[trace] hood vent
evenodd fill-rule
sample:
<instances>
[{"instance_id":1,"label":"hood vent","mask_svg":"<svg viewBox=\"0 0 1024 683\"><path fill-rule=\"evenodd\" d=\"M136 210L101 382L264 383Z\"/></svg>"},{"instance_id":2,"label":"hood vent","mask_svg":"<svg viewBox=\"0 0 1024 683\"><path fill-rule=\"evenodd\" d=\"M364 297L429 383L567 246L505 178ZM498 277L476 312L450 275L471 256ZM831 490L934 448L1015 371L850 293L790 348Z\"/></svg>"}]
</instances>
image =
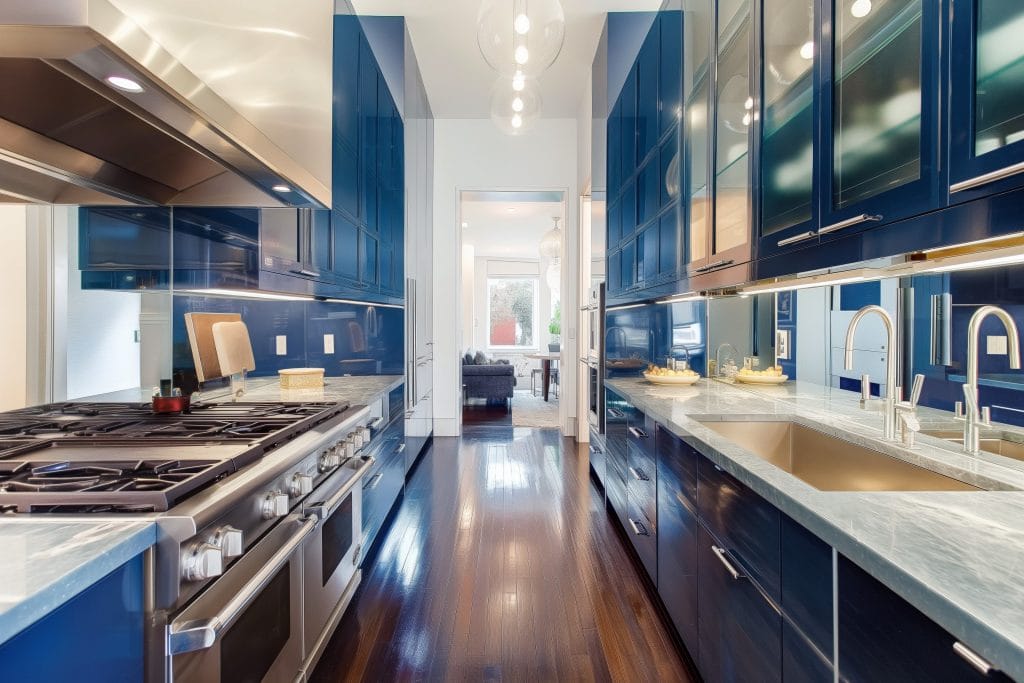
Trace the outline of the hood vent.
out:
<instances>
[{"instance_id":1,"label":"hood vent","mask_svg":"<svg viewBox=\"0 0 1024 683\"><path fill-rule=\"evenodd\" d=\"M0 180L0 202L100 205L120 204L329 207L329 189L298 164L106 0L6 0L0 8ZM107 80L112 77L127 79L128 90L118 89Z\"/></svg>"}]
</instances>

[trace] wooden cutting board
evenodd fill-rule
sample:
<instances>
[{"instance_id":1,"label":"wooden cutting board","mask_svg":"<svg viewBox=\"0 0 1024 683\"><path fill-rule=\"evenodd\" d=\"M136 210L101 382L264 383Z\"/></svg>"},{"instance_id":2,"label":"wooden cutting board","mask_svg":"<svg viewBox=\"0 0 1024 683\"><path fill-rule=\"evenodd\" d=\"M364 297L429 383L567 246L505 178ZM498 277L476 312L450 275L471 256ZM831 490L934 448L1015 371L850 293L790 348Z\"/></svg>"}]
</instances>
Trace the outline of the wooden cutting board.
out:
<instances>
[{"instance_id":1,"label":"wooden cutting board","mask_svg":"<svg viewBox=\"0 0 1024 683\"><path fill-rule=\"evenodd\" d=\"M241 322L241 315L237 313L197 313L185 313L186 327L199 382L220 378L226 375L221 371L213 336L212 327L215 323L225 322Z\"/></svg>"},{"instance_id":2,"label":"wooden cutting board","mask_svg":"<svg viewBox=\"0 0 1024 683\"><path fill-rule=\"evenodd\" d=\"M245 371L255 371L255 365L253 352L247 326L241 320L231 322L217 322L212 325L212 332L220 369L223 376L230 376Z\"/></svg>"}]
</instances>

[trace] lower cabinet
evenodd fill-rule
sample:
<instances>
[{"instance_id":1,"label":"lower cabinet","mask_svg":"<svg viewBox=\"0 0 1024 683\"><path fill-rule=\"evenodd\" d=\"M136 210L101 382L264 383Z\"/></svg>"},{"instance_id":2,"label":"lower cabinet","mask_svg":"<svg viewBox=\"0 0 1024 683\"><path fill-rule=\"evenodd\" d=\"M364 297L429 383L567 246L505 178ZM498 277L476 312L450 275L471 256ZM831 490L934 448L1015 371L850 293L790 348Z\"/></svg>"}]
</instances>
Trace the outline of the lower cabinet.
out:
<instances>
[{"instance_id":1,"label":"lower cabinet","mask_svg":"<svg viewBox=\"0 0 1024 683\"><path fill-rule=\"evenodd\" d=\"M377 461L373 469L366 474L363 481L362 503L363 523L363 558L367 556L392 508L404 488L406 466L404 450L401 446L404 442L404 423L402 419L397 419L382 434L382 444L375 456Z\"/></svg>"},{"instance_id":2,"label":"lower cabinet","mask_svg":"<svg viewBox=\"0 0 1024 683\"><path fill-rule=\"evenodd\" d=\"M657 474L657 515L658 523L657 550L658 572L658 593L678 633L695 658L698 634L697 542L696 492L697 486L697 453L675 436L658 426L656 438L658 455Z\"/></svg>"},{"instance_id":3,"label":"lower cabinet","mask_svg":"<svg viewBox=\"0 0 1024 683\"><path fill-rule=\"evenodd\" d=\"M724 550L721 544L702 523L697 529L699 636L698 665L703 678L710 683L752 681L770 682L782 680L782 616L777 608Z\"/></svg>"}]
</instances>

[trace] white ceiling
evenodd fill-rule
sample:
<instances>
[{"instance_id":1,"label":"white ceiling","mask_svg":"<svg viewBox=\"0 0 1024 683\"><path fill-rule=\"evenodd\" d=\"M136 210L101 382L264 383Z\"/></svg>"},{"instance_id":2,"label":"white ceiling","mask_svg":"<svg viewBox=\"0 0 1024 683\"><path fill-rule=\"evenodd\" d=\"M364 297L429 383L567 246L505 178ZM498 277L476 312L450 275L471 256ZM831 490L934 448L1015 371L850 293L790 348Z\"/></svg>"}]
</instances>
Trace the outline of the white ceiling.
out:
<instances>
[{"instance_id":1,"label":"white ceiling","mask_svg":"<svg viewBox=\"0 0 1024 683\"><path fill-rule=\"evenodd\" d=\"M480 0L442 0L435 2L420 0L351 0L356 12L365 15L404 15L407 22L434 116L438 118L488 118L490 109L490 93L497 76L486 64L479 52L476 41L476 23ZM546 118L575 118L594 56L606 13L612 11L651 11L659 8L661 0L562 0L566 20L565 43L557 60L540 79L543 106L542 116Z\"/></svg>"},{"instance_id":2,"label":"white ceiling","mask_svg":"<svg viewBox=\"0 0 1024 683\"><path fill-rule=\"evenodd\" d=\"M553 227L553 216L563 217L564 210L562 202L532 202L472 201L462 200L461 205L461 220L469 226L463 229L463 243L474 246L476 256L539 259L538 246L543 235ZM515 209L514 213L507 211L511 208ZM564 228L564 219L559 226Z\"/></svg>"}]
</instances>

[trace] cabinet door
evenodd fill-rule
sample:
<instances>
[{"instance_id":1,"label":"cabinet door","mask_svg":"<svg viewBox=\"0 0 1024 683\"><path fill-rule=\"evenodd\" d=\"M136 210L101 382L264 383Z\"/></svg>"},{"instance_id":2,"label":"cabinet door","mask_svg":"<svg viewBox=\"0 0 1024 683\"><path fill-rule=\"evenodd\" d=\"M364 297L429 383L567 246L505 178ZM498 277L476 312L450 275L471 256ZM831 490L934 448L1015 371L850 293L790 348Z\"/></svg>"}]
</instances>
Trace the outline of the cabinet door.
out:
<instances>
[{"instance_id":1,"label":"cabinet door","mask_svg":"<svg viewBox=\"0 0 1024 683\"><path fill-rule=\"evenodd\" d=\"M788 681L831 680L834 635L833 622L833 557L832 548L783 513L781 531L781 607L785 615L783 638L783 678Z\"/></svg>"},{"instance_id":2,"label":"cabinet door","mask_svg":"<svg viewBox=\"0 0 1024 683\"><path fill-rule=\"evenodd\" d=\"M607 196L610 202L618 197L622 182L622 146L621 139L622 131L621 108L620 102L617 100L608 117L606 142L607 146Z\"/></svg>"},{"instance_id":3,"label":"cabinet door","mask_svg":"<svg viewBox=\"0 0 1024 683\"><path fill-rule=\"evenodd\" d=\"M621 255L621 286L622 290L627 290L635 286L637 281L636 266L636 239L631 239L623 245Z\"/></svg>"},{"instance_id":4,"label":"cabinet door","mask_svg":"<svg viewBox=\"0 0 1024 683\"><path fill-rule=\"evenodd\" d=\"M814 86L816 49L814 4L801 0L763 0L761 43L761 78L762 84L760 142L760 257L767 256L783 250L806 247L816 242L814 165L815 161L815 90Z\"/></svg>"},{"instance_id":5,"label":"cabinet door","mask_svg":"<svg viewBox=\"0 0 1024 683\"><path fill-rule=\"evenodd\" d=\"M638 165L637 142L638 115L637 110L637 69L635 65L629 72L619 97L621 111L620 136L622 172L623 180L629 178L634 172Z\"/></svg>"},{"instance_id":6,"label":"cabinet door","mask_svg":"<svg viewBox=\"0 0 1024 683\"><path fill-rule=\"evenodd\" d=\"M696 495L697 491L697 454L682 441L659 426L656 433L657 454L658 592L680 636L692 655L697 655L698 635L698 584Z\"/></svg>"},{"instance_id":7,"label":"cabinet door","mask_svg":"<svg viewBox=\"0 0 1024 683\"><path fill-rule=\"evenodd\" d=\"M359 215L360 187L358 160L354 151L355 147L349 147L342 142L333 146L332 169L333 201L335 207L344 211L351 217L356 219Z\"/></svg>"},{"instance_id":8,"label":"cabinet door","mask_svg":"<svg viewBox=\"0 0 1024 683\"><path fill-rule=\"evenodd\" d=\"M937 175L939 20L940 3L926 0L893 0L871 3L860 0L834 0L828 4L824 21L832 26L832 49L822 51L822 123L824 127L821 176L826 179L821 195L820 239L832 239L938 207Z\"/></svg>"},{"instance_id":9,"label":"cabinet door","mask_svg":"<svg viewBox=\"0 0 1024 683\"><path fill-rule=\"evenodd\" d=\"M359 280L359 229L351 219L343 213L336 211L332 215L333 247L333 272L342 278L353 281Z\"/></svg>"},{"instance_id":10,"label":"cabinet door","mask_svg":"<svg viewBox=\"0 0 1024 683\"><path fill-rule=\"evenodd\" d=\"M648 160L641 170L637 182L637 225L643 226L649 223L657 214L661 204L661 195L660 191L661 183L661 174L660 157L656 154Z\"/></svg>"},{"instance_id":11,"label":"cabinet door","mask_svg":"<svg viewBox=\"0 0 1024 683\"><path fill-rule=\"evenodd\" d=\"M712 265L723 266L750 261L751 238L752 180L751 152L754 121L754 91L750 74L751 43L753 31L752 0L744 0L734 3L720 3L716 20L717 60L715 96L714 212L713 235L710 250Z\"/></svg>"},{"instance_id":12,"label":"cabinet door","mask_svg":"<svg viewBox=\"0 0 1024 683\"><path fill-rule=\"evenodd\" d=\"M333 126L335 142L342 139L352 149L357 149L359 124L357 95L358 91L360 31L358 17L351 15L335 15L334 21L333 66Z\"/></svg>"},{"instance_id":13,"label":"cabinet door","mask_svg":"<svg viewBox=\"0 0 1024 683\"><path fill-rule=\"evenodd\" d=\"M321 279L325 278L329 279L332 270L333 248L331 210L312 210L311 241L311 253L313 270L321 274Z\"/></svg>"},{"instance_id":14,"label":"cabinet door","mask_svg":"<svg viewBox=\"0 0 1024 683\"><path fill-rule=\"evenodd\" d=\"M961 201L1021 186L1024 182L1024 92L1020 86L1024 81L1024 43L1015 32L1024 22L1024 4L1002 0L976 0L957 6L952 19L951 137L950 190L952 200Z\"/></svg>"},{"instance_id":15,"label":"cabinet door","mask_svg":"<svg viewBox=\"0 0 1024 683\"><path fill-rule=\"evenodd\" d=\"M656 146L659 128L659 99L658 95L660 43L659 23L654 21L641 48L637 61L637 163L642 162Z\"/></svg>"},{"instance_id":16,"label":"cabinet door","mask_svg":"<svg viewBox=\"0 0 1024 683\"><path fill-rule=\"evenodd\" d=\"M658 280L666 280L675 279L678 270L679 256L679 237L681 229L680 212L678 208L673 208L662 215L659 222L658 255Z\"/></svg>"},{"instance_id":17,"label":"cabinet door","mask_svg":"<svg viewBox=\"0 0 1024 683\"><path fill-rule=\"evenodd\" d=\"M279 208L266 208L260 210L260 245L262 266L278 272L286 273L299 267L301 263L298 223L298 213L297 209Z\"/></svg>"},{"instance_id":18,"label":"cabinet door","mask_svg":"<svg viewBox=\"0 0 1024 683\"><path fill-rule=\"evenodd\" d=\"M697 541L699 598L698 603L698 659L701 676L709 683L758 681L781 681L781 615L772 603L763 596L703 524L698 524Z\"/></svg>"},{"instance_id":19,"label":"cabinet door","mask_svg":"<svg viewBox=\"0 0 1024 683\"><path fill-rule=\"evenodd\" d=\"M838 562L838 610L839 650L838 666L841 679L849 681L957 682L1006 680L998 671L985 677L954 650L955 638L915 608L846 558L840 555Z\"/></svg>"},{"instance_id":20,"label":"cabinet door","mask_svg":"<svg viewBox=\"0 0 1024 683\"><path fill-rule=\"evenodd\" d=\"M682 62L684 110L683 160L684 204L689 228L687 250L688 254L687 265L691 274L709 264L711 215L710 192L710 158L711 138L709 126L710 92L712 74L711 33L713 26L713 0L686 0Z\"/></svg>"},{"instance_id":21,"label":"cabinet door","mask_svg":"<svg viewBox=\"0 0 1024 683\"><path fill-rule=\"evenodd\" d=\"M679 10L666 10L659 14L660 41L659 74L659 136L673 129L678 129L682 111L681 88L683 13Z\"/></svg>"},{"instance_id":22,"label":"cabinet door","mask_svg":"<svg viewBox=\"0 0 1024 683\"><path fill-rule=\"evenodd\" d=\"M622 270L622 254L621 250L617 250L611 251L610 247L607 259L607 272L608 276L607 287L607 292L609 296L618 295L622 290L622 282L621 278Z\"/></svg>"},{"instance_id":23,"label":"cabinet door","mask_svg":"<svg viewBox=\"0 0 1024 683\"><path fill-rule=\"evenodd\" d=\"M607 243L609 248L613 248L619 244L622 236L622 204L620 200L616 200L610 206L608 210L607 229Z\"/></svg>"},{"instance_id":24,"label":"cabinet door","mask_svg":"<svg viewBox=\"0 0 1024 683\"><path fill-rule=\"evenodd\" d=\"M360 281L363 286L375 289L379 282L378 255L378 242L375 237L365 232L362 232L360 242Z\"/></svg>"},{"instance_id":25,"label":"cabinet door","mask_svg":"<svg viewBox=\"0 0 1024 683\"><path fill-rule=\"evenodd\" d=\"M637 274L639 282L643 285L653 284L658 278L659 254L659 224L655 222L641 232L637 239Z\"/></svg>"}]
</instances>

